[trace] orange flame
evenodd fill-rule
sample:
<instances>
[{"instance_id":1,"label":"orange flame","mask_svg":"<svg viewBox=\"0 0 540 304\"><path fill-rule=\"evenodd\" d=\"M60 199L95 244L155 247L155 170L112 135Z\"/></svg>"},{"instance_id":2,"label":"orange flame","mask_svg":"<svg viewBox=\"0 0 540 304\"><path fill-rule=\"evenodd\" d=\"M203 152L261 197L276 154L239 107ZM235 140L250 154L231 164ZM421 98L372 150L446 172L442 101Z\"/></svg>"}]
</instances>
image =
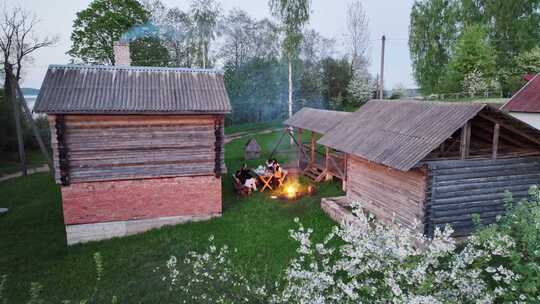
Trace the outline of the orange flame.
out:
<instances>
[{"instance_id":1,"label":"orange flame","mask_svg":"<svg viewBox=\"0 0 540 304\"><path fill-rule=\"evenodd\" d=\"M293 186L295 185L290 185L286 187L286 193L289 198L294 198L296 194L296 192L297 192L295 187Z\"/></svg>"}]
</instances>

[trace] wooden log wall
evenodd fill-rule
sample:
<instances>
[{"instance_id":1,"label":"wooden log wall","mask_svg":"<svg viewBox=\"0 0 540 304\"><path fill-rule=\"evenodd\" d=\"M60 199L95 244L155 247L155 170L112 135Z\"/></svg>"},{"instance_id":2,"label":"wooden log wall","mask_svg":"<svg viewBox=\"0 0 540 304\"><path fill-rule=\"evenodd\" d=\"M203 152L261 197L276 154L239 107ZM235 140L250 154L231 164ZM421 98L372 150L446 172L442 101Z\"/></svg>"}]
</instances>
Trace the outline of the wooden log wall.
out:
<instances>
[{"instance_id":1,"label":"wooden log wall","mask_svg":"<svg viewBox=\"0 0 540 304\"><path fill-rule=\"evenodd\" d=\"M67 156L69 160L68 172L70 183L96 181L181 176L195 176L220 174L225 172L223 140L223 121L222 116L202 115L64 115L65 134L62 139L67 147ZM52 136L51 141L53 147L56 181L60 184L62 174L66 174L66 168L60 171L58 140L57 136ZM51 134L56 134L55 116L49 116ZM216 168L217 163L221 164L221 168Z\"/></svg>"},{"instance_id":2,"label":"wooden log wall","mask_svg":"<svg viewBox=\"0 0 540 304\"><path fill-rule=\"evenodd\" d=\"M494 222L496 217L504 213L505 206L503 201L505 190L512 192L515 202L527 197L528 189L533 185L540 185L540 158L523 158L498 159L494 160L434 161L428 163L428 171L429 181L425 231L426 235L432 235L435 225L451 224L457 237L467 235L473 230L472 214L478 214L483 224L488 224Z\"/></svg>"},{"instance_id":3,"label":"wooden log wall","mask_svg":"<svg viewBox=\"0 0 540 304\"><path fill-rule=\"evenodd\" d=\"M419 222L418 230L422 231L424 214L427 174L426 170L420 169L415 169L405 172L394 169L367 161L352 155L348 155L346 173L347 171L347 198L351 201L356 201L361 203L364 209L375 215L377 219L383 222L390 223L393 219L404 225L411 227L415 221Z\"/></svg>"}]
</instances>

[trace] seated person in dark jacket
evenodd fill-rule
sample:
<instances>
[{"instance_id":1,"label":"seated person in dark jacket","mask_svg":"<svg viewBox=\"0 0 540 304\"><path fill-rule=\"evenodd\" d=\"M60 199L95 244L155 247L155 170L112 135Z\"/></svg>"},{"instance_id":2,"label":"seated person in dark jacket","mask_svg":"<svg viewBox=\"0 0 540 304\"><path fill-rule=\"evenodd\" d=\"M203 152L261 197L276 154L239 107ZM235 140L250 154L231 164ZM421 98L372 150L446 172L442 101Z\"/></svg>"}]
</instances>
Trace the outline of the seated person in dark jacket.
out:
<instances>
[{"instance_id":1,"label":"seated person in dark jacket","mask_svg":"<svg viewBox=\"0 0 540 304\"><path fill-rule=\"evenodd\" d=\"M257 191L256 182L256 180L252 175L251 171L247 168L247 164L243 164L241 169L240 170L236 172L235 177L239 179L241 183L245 185L247 187L251 188L256 191Z\"/></svg>"}]
</instances>

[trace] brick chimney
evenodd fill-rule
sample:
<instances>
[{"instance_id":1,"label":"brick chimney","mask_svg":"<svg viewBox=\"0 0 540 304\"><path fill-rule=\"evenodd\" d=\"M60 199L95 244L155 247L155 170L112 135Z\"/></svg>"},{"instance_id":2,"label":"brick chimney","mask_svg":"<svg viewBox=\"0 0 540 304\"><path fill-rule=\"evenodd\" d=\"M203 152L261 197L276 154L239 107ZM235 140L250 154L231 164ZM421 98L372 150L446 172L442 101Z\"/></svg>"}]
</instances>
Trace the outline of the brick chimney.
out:
<instances>
[{"instance_id":1,"label":"brick chimney","mask_svg":"<svg viewBox=\"0 0 540 304\"><path fill-rule=\"evenodd\" d=\"M115 61L115 65L118 66L128 66L131 64L130 53L129 43L121 41L116 41L113 46L113 50Z\"/></svg>"}]
</instances>

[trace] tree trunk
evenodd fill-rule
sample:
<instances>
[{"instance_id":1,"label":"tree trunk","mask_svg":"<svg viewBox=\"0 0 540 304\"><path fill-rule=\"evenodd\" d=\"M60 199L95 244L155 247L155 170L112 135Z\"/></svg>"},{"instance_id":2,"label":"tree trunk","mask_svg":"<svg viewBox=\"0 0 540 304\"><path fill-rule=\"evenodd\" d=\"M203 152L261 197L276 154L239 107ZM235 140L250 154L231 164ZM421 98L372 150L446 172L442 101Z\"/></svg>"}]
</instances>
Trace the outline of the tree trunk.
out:
<instances>
[{"instance_id":1,"label":"tree trunk","mask_svg":"<svg viewBox=\"0 0 540 304\"><path fill-rule=\"evenodd\" d=\"M20 114L20 107L17 101L17 97L16 84L12 82L14 77L11 67L6 67L5 71L6 79L6 84L5 88L6 100L11 100L13 108L14 119L16 130L18 145L19 158L21 165L22 176L27 176L27 170L26 157L24 147L24 143L21 125Z\"/></svg>"},{"instance_id":2,"label":"tree trunk","mask_svg":"<svg viewBox=\"0 0 540 304\"><path fill-rule=\"evenodd\" d=\"M290 118L293 114L293 93L292 68L292 58L289 54L288 59L288 117ZM289 142L292 147L293 141L291 137Z\"/></svg>"}]
</instances>

